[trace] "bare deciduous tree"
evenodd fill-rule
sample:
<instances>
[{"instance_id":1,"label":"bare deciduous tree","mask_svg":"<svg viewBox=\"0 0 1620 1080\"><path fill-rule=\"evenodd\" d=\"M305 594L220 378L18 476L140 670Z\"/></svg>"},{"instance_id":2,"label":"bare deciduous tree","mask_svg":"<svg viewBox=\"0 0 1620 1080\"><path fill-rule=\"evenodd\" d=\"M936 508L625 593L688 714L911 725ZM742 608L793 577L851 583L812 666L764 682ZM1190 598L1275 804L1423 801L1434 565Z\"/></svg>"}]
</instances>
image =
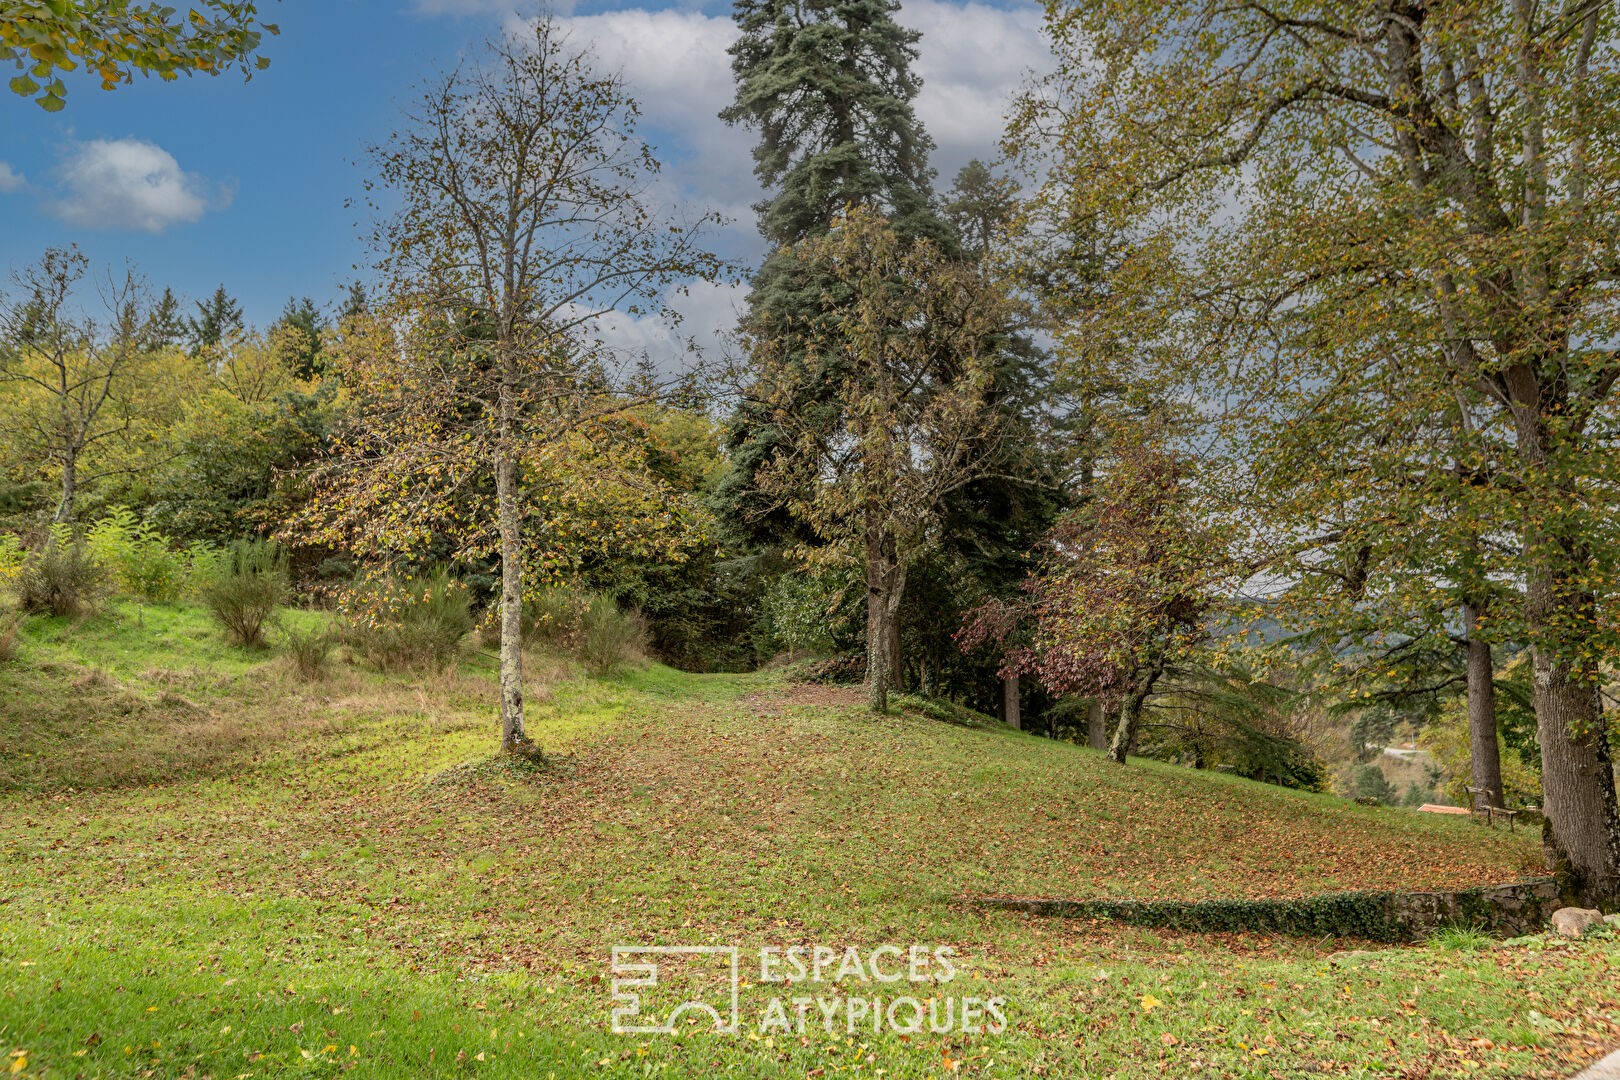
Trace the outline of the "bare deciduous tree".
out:
<instances>
[{"instance_id":1,"label":"bare deciduous tree","mask_svg":"<svg viewBox=\"0 0 1620 1080\"><path fill-rule=\"evenodd\" d=\"M685 226L660 210L652 186L659 164L634 131L637 110L620 77L596 73L590 53L572 46L556 22L542 15L524 36L492 38L478 55L431 83L399 133L370 151L379 186L398 201L371 234L384 284L366 326L351 333L336 362L362 393L356 421L320 474L322 493L310 516L323 530L369 549L408 547L432 529L454 522L469 551L490 538L502 565L500 663L502 747L509 751L525 748L521 629L529 478L557 474L559 455L647 396L629 393L616 381L595 329L611 311L640 316L659 310L670 287L722 269L698 244L707 218ZM477 499L457 503L454 492L493 478L493 530ZM578 484L631 479L609 453Z\"/></svg>"}]
</instances>

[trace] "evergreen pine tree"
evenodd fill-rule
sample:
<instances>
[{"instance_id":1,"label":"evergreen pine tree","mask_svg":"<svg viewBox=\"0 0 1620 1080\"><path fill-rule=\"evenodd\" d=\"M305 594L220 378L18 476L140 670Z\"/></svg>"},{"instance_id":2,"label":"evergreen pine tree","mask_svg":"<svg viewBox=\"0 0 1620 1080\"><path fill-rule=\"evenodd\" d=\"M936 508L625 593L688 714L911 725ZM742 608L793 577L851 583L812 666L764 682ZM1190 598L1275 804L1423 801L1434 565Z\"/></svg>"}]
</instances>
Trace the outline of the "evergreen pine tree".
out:
<instances>
[{"instance_id":1,"label":"evergreen pine tree","mask_svg":"<svg viewBox=\"0 0 1620 1080\"><path fill-rule=\"evenodd\" d=\"M980 259L989 252L999 233L1009 225L1017 204L1018 184L1009 178L996 176L989 167L975 158L958 172L951 190L946 194L942 209L960 244L964 258Z\"/></svg>"},{"instance_id":2,"label":"evergreen pine tree","mask_svg":"<svg viewBox=\"0 0 1620 1080\"><path fill-rule=\"evenodd\" d=\"M362 281L356 280L346 285L345 294L338 316L337 323L340 327L362 314L368 309L368 298L366 289Z\"/></svg>"},{"instance_id":3,"label":"evergreen pine tree","mask_svg":"<svg viewBox=\"0 0 1620 1080\"><path fill-rule=\"evenodd\" d=\"M818 0L794 4L781 0L737 0L733 15L743 34L730 50L738 94L720 118L756 129L755 173L772 195L757 205L761 232L774 248L754 277L749 314L773 335L804 336L825 315L823 297L831 283L788 255L787 246L828 231L836 217L852 205L876 206L903 239L930 238L954 253L954 235L935 209L928 155L933 146L911 108L921 82L911 71L920 35L895 23L895 0ZM754 491L753 476L771 455L779 434L755 420L745 406L731 423L730 469L717 485L714 497L722 520L740 523L742 542L772 545L795 533L793 522ZM815 409L822 396L819 387L804 386L804 408Z\"/></svg>"},{"instance_id":4,"label":"evergreen pine tree","mask_svg":"<svg viewBox=\"0 0 1620 1080\"><path fill-rule=\"evenodd\" d=\"M243 313L239 303L232 298L222 283L207 301L194 302L199 315L186 320L186 329L190 347L193 355L221 344L227 337L244 329Z\"/></svg>"},{"instance_id":5,"label":"evergreen pine tree","mask_svg":"<svg viewBox=\"0 0 1620 1080\"><path fill-rule=\"evenodd\" d=\"M920 35L897 24L894 0L819 0L791 5L780 0L739 0L733 11L743 35L731 49L738 96L721 118L756 129L755 173L772 194L758 205L761 232L775 249L755 276L749 315L756 336L787 343L816 339L822 321L836 317L839 277L793 256L788 247L824 233L851 207L876 207L902 240L930 239L949 255L980 258L1012 207L1016 187L977 162L961 176L951 205L943 215L932 190L931 143L911 108L921 83L911 69ZM1056 507L1049 482L1032 485L972 484L952 497L948 513L976 537L965 557L953 551L921 576L955 580L948 592L961 594L965 569L980 590L998 588L1001 577L1022 576L1026 568L1004 548L1029 542L1049 524ZM753 477L774 455L783 436L745 404L732 420L729 465L713 494L722 520L742 524L738 541L771 548L792 539L810 540L782 507L761 496ZM1009 334L994 348L1003 356L991 394L1012 411L1025 404L1034 350L1028 340ZM940 674L956 651L935 610L918 638L919 622L907 633L934 660L923 672ZM795 392L799 417L825 412L829 433L840 425L839 407L824 387L808 375ZM989 684L991 675L981 670L949 690L961 690L967 681ZM895 642L896 682L902 650ZM818 370L836 375L823 361Z\"/></svg>"},{"instance_id":6,"label":"evergreen pine tree","mask_svg":"<svg viewBox=\"0 0 1620 1080\"><path fill-rule=\"evenodd\" d=\"M186 324L180 313L179 301L171 287L166 287L150 313L146 327L146 338L149 347L156 351L176 347L186 335Z\"/></svg>"},{"instance_id":7,"label":"evergreen pine tree","mask_svg":"<svg viewBox=\"0 0 1620 1080\"><path fill-rule=\"evenodd\" d=\"M760 138L754 152L756 176L776 194L758 205L761 233L778 248L823 232L847 206L876 206L902 238L928 237L946 245L950 236L934 209L928 155L933 146L911 109L921 81L910 71L920 33L902 28L892 18L901 5L895 0L737 0L733 15L743 34L730 50L737 87L736 101L719 115L730 124L743 123L758 130Z\"/></svg>"},{"instance_id":8,"label":"evergreen pine tree","mask_svg":"<svg viewBox=\"0 0 1620 1080\"><path fill-rule=\"evenodd\" d=\"M279 350L283 363L300 379L311 379L321 374L325 366L322 336L326 326L325 318L309 297L288 299L277 325Z\"/></svg>"},{"instance_id":9,"label":"evergreen pine tree","mask_svg":"<svg viewBox=\"0 0 1620 1080\"><path fill-rule=\"evenodd\" d=\"M997 366L987 393L997 412L1001 441L992 475L958 488L945 501L939 546L911 569L900 634L927 691L963 700L988 713L1002 708L1002 682L996 677L1001 657L988 650L964 656L953 637L967 611L990 597L1017 596L1035 565L1032 557L1070 500L1059 455L1053 454L1049 434L1066 419L1052 410L1049 357L1023 329L1010 327L992 343ZM958 240L962 258L974 262L989 256L1016 215L1018 184L975 159L961 169L942 201L941 212ZM1021 687L1029 720L1045 713L1051 701L1036 684Z\"/></svg>"}]
</instances>

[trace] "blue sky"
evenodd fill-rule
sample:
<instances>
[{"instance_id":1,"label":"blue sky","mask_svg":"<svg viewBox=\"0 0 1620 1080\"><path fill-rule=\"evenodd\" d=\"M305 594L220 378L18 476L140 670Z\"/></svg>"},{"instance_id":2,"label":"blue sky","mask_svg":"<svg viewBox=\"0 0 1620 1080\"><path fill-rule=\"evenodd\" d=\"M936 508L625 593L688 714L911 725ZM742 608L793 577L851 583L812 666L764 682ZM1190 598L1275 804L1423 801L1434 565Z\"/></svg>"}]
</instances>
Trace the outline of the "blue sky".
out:
<instances>
[{"instance_id":1,"label":"blue sky","mask_svg":"<svg viewBox=\"0 0 1620 1080\"><path fill-rule=\"evenodd\" d=\"M273 65L244 84L238 75L164 83L143 77L110 93L70 74L68 107L55 115L0 90L0 267L33 261L46 246L75 243L101 265L132 259L154 284L199 299L223 282L256 325L271 322L291 294L332 305L366 253L357 238L364 210L345 206L366 178L361 146L386 137L417 80L515 18L511 0L272 0L260 6L283 30L264 47ZM716 240L723 253L752 262L762 254L749 207L761 194L750 172L750 133L725 127L714 114L730 97L731 78L724 49L733 36L728 4L635 6L582 3L563 12L577 41L591 43L604 67L622 69L645 110L644 134L658 147L673 189L686 203L729 213L737 222ZM918 67L926 83L917 110L937 142L941 187L971 156L992 157L1005 100L1044 59L1034 6L908 0L900 20L924 33ZM693 330L729 323L735 291L705 288L684 303ZM619 321L614 331L628 344L657 348L660 329Z\"/></svg>"}]
</instances>

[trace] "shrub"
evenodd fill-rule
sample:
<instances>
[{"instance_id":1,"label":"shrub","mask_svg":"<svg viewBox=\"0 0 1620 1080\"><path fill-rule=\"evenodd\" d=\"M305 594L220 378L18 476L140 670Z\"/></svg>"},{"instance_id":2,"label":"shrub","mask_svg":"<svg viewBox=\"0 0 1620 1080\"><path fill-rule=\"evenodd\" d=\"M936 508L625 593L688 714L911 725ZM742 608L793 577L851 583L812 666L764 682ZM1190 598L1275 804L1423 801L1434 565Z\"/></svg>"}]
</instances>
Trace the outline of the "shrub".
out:
<instances>
[{"instance_id":1,"label":"shrub","mask_svg":"<svg viewBox=\"0 0 1620 1080\"><path fill-rule=\"evenodd\" d=\"M524 645L552 652L568 652L579 635L587 617L590 598L566 586L552 585L544 588L524 601Z\"/></svg>"},{"instance_id":2,"label":"shrub","mask_svg":"<svg viewBox=\"0 0 1620 1080\"><path fill-rule=\"evenodd\" d=\"M470 594L464 585L442 571L420 577L382 576L343 596L342 606L348 620L346 638L353 649L366 660L383 671L423 669L444 670L458 657L462 641L474 626Z\"/></svg>"},{"instance_id":3,"label":"shrub","mask_svg":"<svg viewBox=\"0 0 1620 1080\"><path fill-rule=\"evenodd\" d=\"M494 651L499 648L501 635L500 614L500 607L498 601L485 611L483 618L479 621L476 628L478 643L481 648Z\"/></svg>"},{"instance_id":4,"label":"shrub","mask_svg":"<svg viewBox=\"0 0 1620 1080\"><path fill-rule=\"evenodd\" d=\"M1339 778L1341 788L1347 797L1360 801L1393 806L1398 803L1398 791L1387 779L1381 767L1375 764L1348 767Z\"/></svg>"},{"instance_id":5,"label":"shrub","mask_svg":"<svg viewBox=\"0 0 1620 1080\"><path fill-rule=\"evenodd\" d=\"M306 630L290 627L283 630L282 635L284 649L298 675L306 680L313 681L325 677L332 649L335 643L334 636L326 629Z\"/></svg>"},{"instance_id":6,"label":"shrub","mask_svg":"<svg viewBox=\"0 0 1620 1080\"><path fill-rule=\"evenodd\" d=\"M1424 804L1434 802L1437 797L1432 786L1428 787L1421 786L1415 781L1411 781L1402 797L1401 802L1402 807L1414 808Z\"/></svg>"},{"instance_id":7,"label":"shrub","mask_svg":"<svg viewBox=\"0 0 1620 1080\"><path fill-rule=\"evenodd\" d=\"M204 542L194 542L185 549L183 556L185 568L185 578L181 590L182 594L201 600L206 586L222 571L228 551Z\"/></svg>"},{"instance_id":8,"label":"shrub","mask_svg":"<svg viewBox=\"0 0 1620 1080\"><path fill-rule=\"evenodd\" d=\"M288 573L285 553L274 541L242 540L225 549L200 589L201 598L230 640L243 647L256 648L265 646L264 631L274 616L277 607L285 601L288 589Z\"/></svg>"},{"instance_id":9,"label":"shrub","mask_svg":"<svg viewBox=\"0 0 1620 1080\"><path fill-rule=\"evenodd\" d=\"M934 720L968 726L1000 727L999 722L987 715L945 698L936 698L910 693L902 693L890 695L890 706L897 711L911 711Z\"/></svg>"},{"instance_id":10,"label":"shrub","mask_svg":"<svg viewBox=\"0 0 1620 1080\"><path fill-rule=\"evenodd\" d=\"M834 645L831 630L832 612L845 588L830 575L792 572L777 575L767 587L761 600L765 639L771 649L792 652L808 651L823 656L833 652Z\"/></svg>"},{"instance_id":11,"label":"shrub","mask_svg":"<svg viewBox=\"0 0 1620 1080\"><path fill-rule=\"evenodd\" d=\"M524 648L558 654L572 652L589 598L566 586L552 584L523 600L521 620L521 641ZM498 601L487 612L479 628L480 643L484 648L495 649L500 645L500 607Z\"/></svg>"},{"instance_id":12,"label":"shrub","mask_svg":"<svg viewBox=\"0 0 1620 1080\"><path fill-rule=\"evenodd\" d=\"M108 568L118 587L130 594L154 603L168 603L178 599L185 581L187 568L185 555L172 549L167 540L149 525L139 522L128 507L119 507L92 527L86 540L91 553Z\"/></svg>"},{"instance_id":13,"label":"shrub","mask_svg":"<svg viewBox=\"0 0 1620 1080\"><path fill-rule=\"evenodd\" d=\"M606 675L638 659L645 653L648 626L639 612L625 612L612 597L598 594L592 597L582 612L575 654L592 674Z\"/></svg>"},{"instance_id":14,"label":"shrub","mask_svg":"<svg viewBox=\"0 0 1620 1080\"><path fill-rule=\"evenodd\" d=\"M83 540L73 540L64 526L54 526L42 547L23 567L16 581L16 589L21 610L63 616L77 616L95 608L106 594L108 583L107 569L87 548Z\"/></svg>"}]
</instances>

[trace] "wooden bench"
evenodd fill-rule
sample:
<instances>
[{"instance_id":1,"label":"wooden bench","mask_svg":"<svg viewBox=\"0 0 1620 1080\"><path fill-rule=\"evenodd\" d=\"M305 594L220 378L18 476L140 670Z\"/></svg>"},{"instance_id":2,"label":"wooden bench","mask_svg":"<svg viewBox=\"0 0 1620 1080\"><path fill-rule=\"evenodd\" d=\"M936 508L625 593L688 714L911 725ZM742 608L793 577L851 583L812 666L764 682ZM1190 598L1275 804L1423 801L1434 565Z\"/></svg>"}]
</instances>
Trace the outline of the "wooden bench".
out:
<instances>
[{"instance_id":1,"label":"wooden bench","mask_svg":"<svg viewBox=\"0 0 1620 1080\"><path fill-rule=\"evenodd\" d=\"M1487 789L1470 786L1465 788L1472 800L1471 815L1476 822L1482 813L1488 826L1494 827L1494 821L1500 817L1507 821L1511 832L1514 827L1514 821L1520 811L1493 806L1491 799L1491 792Z\"/></svg>"}]
</instances>

